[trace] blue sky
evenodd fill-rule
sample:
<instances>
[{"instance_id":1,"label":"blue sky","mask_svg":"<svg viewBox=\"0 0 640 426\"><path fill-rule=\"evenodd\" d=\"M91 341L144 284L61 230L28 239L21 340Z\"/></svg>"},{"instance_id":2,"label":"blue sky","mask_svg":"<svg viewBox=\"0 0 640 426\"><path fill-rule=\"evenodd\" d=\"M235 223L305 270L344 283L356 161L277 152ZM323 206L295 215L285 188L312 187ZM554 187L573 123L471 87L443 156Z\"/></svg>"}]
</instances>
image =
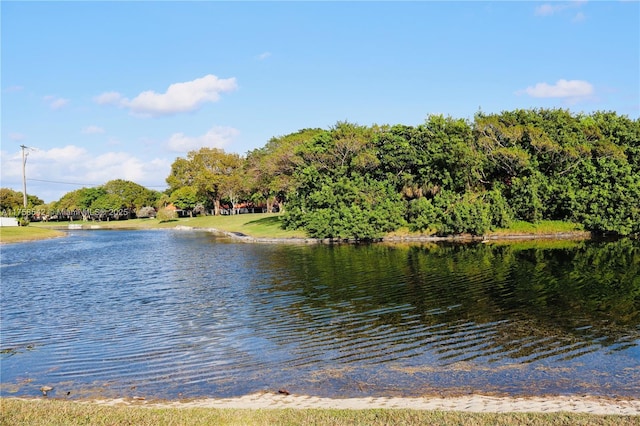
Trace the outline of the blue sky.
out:
<instances>
[{"instance_id":1,"label":"blue sky","mask_svg":"<svg viewBox=\"0 0 640 426\"><path fill-rule=\"evenodd\" d=\"M265 145L270 138L310 127L328 128L343 120L361 124L421 124L430 113L471 119L478 110L489 113L522 108L558 107L581 113L607 109L637 119L640 115L640 3L635 1L503 2L106 2L1 2L1 186L22 191L21 145L28 145L27 192L50 202L75 189L122 178L162 191L173 160L205 145L243 154Z\"/></svg>"}]
</instances>

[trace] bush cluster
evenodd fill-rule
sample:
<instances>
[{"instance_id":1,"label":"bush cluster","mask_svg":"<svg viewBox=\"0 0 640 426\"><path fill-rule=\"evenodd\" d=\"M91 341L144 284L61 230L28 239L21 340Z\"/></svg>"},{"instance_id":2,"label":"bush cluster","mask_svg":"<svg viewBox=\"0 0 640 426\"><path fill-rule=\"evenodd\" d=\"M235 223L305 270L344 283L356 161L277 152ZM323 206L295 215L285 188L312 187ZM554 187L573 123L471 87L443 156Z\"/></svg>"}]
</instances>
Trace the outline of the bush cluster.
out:
<instances>
[{"instance_id":1,"label":"bush cluster","mask_svg":"<svg viewBox=\"0 0 640 426\"><path fill-rule=\"evenodd\" d=\"M564 110L518 110L491 115L477 114L473 122L431 115L422 125L415 127L401 125L364 127L349 123L339 123L332 129L315 134L297 145L291 168L294 185L290 191L284 223L287 228L304 228L311 236L339 238L374 238L405 225L412 231L431 232L444 235L465 233L480 235L495 228L506 227L514 220L528 221L557 220L582 223L588 231L624 235L640 233L640 121L608 112L599 112L588 115L574 114Z\"/></svg>"}]
</instances>

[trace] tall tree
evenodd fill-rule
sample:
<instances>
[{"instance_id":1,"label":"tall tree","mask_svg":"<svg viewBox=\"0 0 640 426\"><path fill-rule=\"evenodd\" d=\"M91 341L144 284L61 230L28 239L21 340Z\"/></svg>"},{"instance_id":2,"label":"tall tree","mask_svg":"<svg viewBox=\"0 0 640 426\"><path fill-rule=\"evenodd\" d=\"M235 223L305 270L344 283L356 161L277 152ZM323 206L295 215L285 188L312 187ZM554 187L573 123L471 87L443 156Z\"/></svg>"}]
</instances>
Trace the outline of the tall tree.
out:
<instances>
[{"instance_id":1,"label":"tall tree","mask_svg":"<svg viewBox=\"0 0 640 426\"><path fill-rule=\"evenodd\" d=\"M274 204L278 202L282 212L286 203L288 194L295 189L295 182L293 176L296 169L303 163L299 153L299 147L326 131L321 129L303 129L297 132L283 136L271 138L264 147L248 153L246 163L246 171L249 185L256 199L265 202L270 213Z\"/></svg>"},{"instance_id":2,"label":"tall tree","mask_svg":"<svg viewBox=\"0 0 640 426\"><path fill-rule=\"evenodd\" d=\"M0 213L6 213L13 212L22 208L23 206L23 196L21 192L15 191L9 188L0 188Z\"/></svg>"},{"instance_id":3,"label":"tall tree","mask_svg":"<svg viewBox=\"0 0 640 426\"><path fill-rule=\"evenodd\" d=\"M232 178L236 172L243 164L243 158L233 153L226 153L221 149L204 147L196 151L189 151L186 159L177 158L172 165L171 172L167 180L172 192L183 186L192 186L196 188L199 194L207 198L213 207L215 216L220 214L220 203L223 196L223 188Z\"/></svg>"},{"instance_id":4,"label":"tall tree","mask_svg":"<svg viewBox=\"0 0 640 426\"><path fill-rule=\"evenodd\" d=\"M129 209L132 213L138 209L147 206L153 206L160 196L160 192L150 190L134 182L120 179L116 179L105 183L102 187L107 194L111 194L121 201L121 208Z\"/></svg>"}]
</instances>

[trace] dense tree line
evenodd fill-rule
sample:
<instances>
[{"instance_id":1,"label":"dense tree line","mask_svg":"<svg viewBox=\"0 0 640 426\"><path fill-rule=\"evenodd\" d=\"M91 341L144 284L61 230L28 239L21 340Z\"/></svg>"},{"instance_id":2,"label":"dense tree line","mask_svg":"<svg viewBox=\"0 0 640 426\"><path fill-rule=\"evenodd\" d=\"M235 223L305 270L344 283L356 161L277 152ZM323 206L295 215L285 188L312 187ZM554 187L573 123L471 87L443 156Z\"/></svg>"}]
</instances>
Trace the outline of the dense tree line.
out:
<instances>
[{"instance_id":1,"label":"dense tree line","mask_svg":"<svg viewBox=\"0 0 640 426\"><path fill-rule=\"evenodd\" d=\"M35 220L104 219L114 218L119 219L155 215L155 208L169 202L167 197L160 192L148 189L136 183L120 179L116 179L97 187L83 188L66 193L60 200L47 204L35 196L28 195L28 206L24 209L22 193L6 188L0 188L0 213L4 216L14 216L25 219L25 224L30 220Z\"/></svg>"},{"instance_id":2,"label":"dense tree line","mask_svg":"<svg viewBox=\"0 0 640 426\"><path fill-rule=\"evenodd\" d=\"M273 140L257 154L281 165L266 182L288 182L280 190L280 196L288 202L283 224L290 228L304 228L311 236L341 238L375 238L406 225L410 230L450 234L466 233L480 234L497 227L507 227L514 219L534 222L546 219L578 222L594 232L626 235L640 232L640 122L611 112L599 112L586 115L556 109L552 110L519 110L497 114L477 114L473 122L441 116L431 116L421 125L415 127L402 125L365 127L343 122L326 131L307 131ZM249 153L248 162L257 155ZM277 155L282 151L286 152L285 158Z\"/></svg>"},{"instance_id":3,"label":"dense tree line","mask_svg":"<svg viewBox=\"0 0 640 426\"><path fill-rule=\"evenodd\" d=\"M433 115L417 126L398 125L364 126L342 121L328 129L304 129L288 135L272 138L262 147L242 156L213 148L202 148L174 161L167 179L168 189L162 194L126 181L112 181L99 188L84 188L65 195L55 206L59 208L137 208L173 203L179 209L220 214L222 205L232 210L240 202L263 206L270 212L276 203L283 214L283 227L304 230L312 237L369 239L404 227L415 232L446 234L467 233L481 235L491 229L506 227L515 220L529 221L556 220L575 222L596 233L640 234L640 119L633 120L612 112L577 114L561 109L510 110L499 114L476 113L473 121Z\"/></svg>"},{"instance_id":4,"label":"dense tree line","mask_svg":"<svg viewBox=\"0 0 640 426\"><path fill-rule=\"evenodd\" d=\"M626 235L640 231L640 122L612 112L575 114L559 109L540 109L476 115L473 121L430 115L422 125L364 126L341 121L328 130L308 129L272 139L262 148L249 152L245 158L216 149L204 148L174 162L168 182L172 193L188 190L195 205L198 196L217 210L221 202L234 204L241 200L265 203L269 207L275 203L286 210L283 221L285 227L306 230L311 237L373 239L404 226L414 231L444 234L480 234L497 227L505 227L515 220L535 222L545 219L577 222L596 232Z\"/></svg>"},{"instance_id":5,"label":"dense tree line","mask_svg":"<svg viewBox=\"0 0 640 426\"><path fill-rule=\"evenodd\" d=\"M9 212L14 212L24 208L24 202L23 193L9 188L0 188L0 212L4 212L5 216ZM34 208L38 206L44 205L44 201L34 195L28 194L27 197L27 208Z\"/></svg>"},{"instance_id":6,"label":"dense tree line","mask_svg":"<svg viewBox=\"0 0 640 426\"><path fill-rule=\"evenodd\" d=\"M27 194L27 203L25 207L24 202L23 192L15 191L9 188L0 188L0 216L7 217L16 217L21 226L27 225L29 222L29 212L44 205L44 201L34 195Z\"/></svg>"},{"instance_id":7,"label":"dense tree line","mask_svg":"<svg viewBox=\"0 0 640 426\"><path fill-rule=\"evenodd\" d=\"M51 204L50 211L54 212L77 212L86 220L93 216L112 216L128 218L133 217L145 207L156 205L162 198L162 192L151 190L133 182L120 179L116 179L97 187L83 188L67 193L59 200Z\"/></svg>"}]
</instances>

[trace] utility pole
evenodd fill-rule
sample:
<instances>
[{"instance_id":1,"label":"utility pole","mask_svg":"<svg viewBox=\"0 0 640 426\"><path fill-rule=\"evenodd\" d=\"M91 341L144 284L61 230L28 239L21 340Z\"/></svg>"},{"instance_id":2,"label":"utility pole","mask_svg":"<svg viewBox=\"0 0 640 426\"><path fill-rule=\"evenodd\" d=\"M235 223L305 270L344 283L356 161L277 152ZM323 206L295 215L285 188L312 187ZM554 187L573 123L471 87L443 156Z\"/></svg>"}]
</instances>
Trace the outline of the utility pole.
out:
<instances>
[{"instance_id":1,"label":"utility pole","mask_svg":"<svg viewBox=\"0 0 640 426\"><path fill-rule=\"evenodd\" d=\"M22 151L22 163L23 185L23 205L26 210L27 206L27 202L26 181L26 162L28 154L29 153L25 154L25 149L27 149L26 145L21 145Z\"/></svg>"}]
</instances>

